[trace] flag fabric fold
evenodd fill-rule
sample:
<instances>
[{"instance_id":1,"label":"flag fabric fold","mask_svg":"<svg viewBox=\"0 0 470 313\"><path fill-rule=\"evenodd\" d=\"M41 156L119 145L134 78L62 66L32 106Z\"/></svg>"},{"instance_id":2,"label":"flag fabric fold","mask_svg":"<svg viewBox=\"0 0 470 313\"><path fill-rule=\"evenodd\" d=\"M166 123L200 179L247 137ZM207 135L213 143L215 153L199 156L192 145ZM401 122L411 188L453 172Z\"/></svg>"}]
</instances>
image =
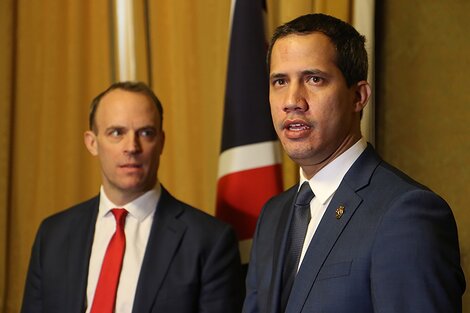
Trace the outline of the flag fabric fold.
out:
<instances>
[{"instance_id":1,"label":"flag fabric fold","mask_svg":"<svg viewBox=\"0 0 470 313\"><path fill-rule=\"evenodd\" d=\"M280 146L272 124L269 105L269 84L266 63L266 53L267 45L264 30L264 17L266 9L265 1L245 0L233 0L231 16L231 30L222 137L217 190L216 216L234 226L240 242L242 261L247 264L251 240L256 226L256 221L263 205L268 199L282 191L282 176Z\"/></svg>"}]
</instances>

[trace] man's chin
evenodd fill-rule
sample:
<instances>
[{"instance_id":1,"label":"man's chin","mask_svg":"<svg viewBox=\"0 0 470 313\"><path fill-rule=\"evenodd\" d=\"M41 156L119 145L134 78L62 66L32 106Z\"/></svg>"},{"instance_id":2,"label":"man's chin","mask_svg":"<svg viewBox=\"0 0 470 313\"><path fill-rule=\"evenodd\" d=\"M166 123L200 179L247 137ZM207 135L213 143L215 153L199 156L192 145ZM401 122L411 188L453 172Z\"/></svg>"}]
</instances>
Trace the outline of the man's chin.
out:
<instances>
[{"instance_id":1,"label":"man's chin","mask_svg":"<svg viewBox=\"0 0 470 313\"><path fill-rule=\"evenodd\" d=\"M153 185L149 184L148 182L138 181L130 181L128 182L123 182L119 185L119 189L124 193L143 193L153 188Z\"/></svg>"},{"instance_id":2,"label":"man's chin","mask_svg":"<svg viewBox=\"0 0 470 313\"><path fill-rule=\"evenodd\" d=\"M301 144L289 143L285 145L283 145L283 147L287 155L294 161L299 161L303 159L307 159L311 157L312 157L313 152L312 150L305 147L305 144Z\"/></svg>"}]
</instances>

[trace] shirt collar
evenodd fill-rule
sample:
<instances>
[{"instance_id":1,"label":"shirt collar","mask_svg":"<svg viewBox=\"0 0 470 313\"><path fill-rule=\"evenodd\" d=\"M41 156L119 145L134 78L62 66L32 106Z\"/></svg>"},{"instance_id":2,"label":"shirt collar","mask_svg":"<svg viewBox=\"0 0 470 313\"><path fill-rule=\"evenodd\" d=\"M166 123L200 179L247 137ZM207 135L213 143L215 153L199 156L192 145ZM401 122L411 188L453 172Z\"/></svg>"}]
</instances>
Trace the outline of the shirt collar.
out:
<instances>
[{"instance_id":1,"label":"shirt collar","mask_svg":"<svg viewBox=\"0 0 470 313\"><path fill-rule=\"evenodd\" d=\"M366 148L367 144L366 139L362 138L360 140L328 164L323 168L309 180L309 184L317 199L323 204L327 202L337 189L349 169ZM307 180L304 175L303 171L300 167L300 185Z\"/></svg>"},{"instance_id":2,"label":"shirt collar","mask_svg":"<svg viewBox=\"0 0 470 313\"><path fill-rule=\"evenodd\" d=\"M101 186L100 191L100 195L99 216L102 217L106 216L112 208L124 208L128 211L130 215L134 217L140 222L144 220L148 216L155 211L159 200L161 196L161 191L162 189L160 183L157 183L154 189L148 191L139 197L128 203L122 206L118 206L113 203L107 196L104 190L103 186Z\"/></svg>"}]
</instances>

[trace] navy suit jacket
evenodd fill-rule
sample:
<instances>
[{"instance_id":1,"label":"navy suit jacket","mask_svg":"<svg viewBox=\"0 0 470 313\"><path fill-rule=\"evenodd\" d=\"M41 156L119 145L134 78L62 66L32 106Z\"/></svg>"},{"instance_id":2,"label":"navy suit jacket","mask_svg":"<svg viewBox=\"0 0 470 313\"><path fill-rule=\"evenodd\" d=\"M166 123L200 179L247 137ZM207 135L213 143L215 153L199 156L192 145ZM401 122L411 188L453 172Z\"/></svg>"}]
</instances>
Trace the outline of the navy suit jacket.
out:
<instances>
[{"instance_id":1,"label":"navy suit jacket","mask_svg":"<svg viewBox=\"0 0 470 313\"><path fill-rule=\"evenodd\" d=\"M461 298L465 288L465 281L461 267L456 225L450 208L443 199L381 160L369 144L347 173L333 197L319 225L307 251L295 280L285 313L370 313L428 313L461 312ZM246 285L247 291L243 313L280 313L281 277L287 232L292 215L291 207L298 185L273 198L265 205L259 218L253 244ZM337 219L336 211L340 206L344 207L344 214Z\"/></svg>"},{"instance_id":2,"label":"navy suit jacket","mask_svg":"<svg viewBox=\"0 0 470 313\"><path fill-rule=\"evenodd\" d=\"M162 188L162 194L156 211L139 278L133 308L134 313L156 312L160 313L225 312L240 313L243 300L243 281L236 237L231 227L202 212L179 201ZM99 196L48 218L41 224L33 248L26 284L22 309L23 313L43 312L48 313L77 313L85 311L88 267L99 202Z\"/></svg>"}]
</instances>

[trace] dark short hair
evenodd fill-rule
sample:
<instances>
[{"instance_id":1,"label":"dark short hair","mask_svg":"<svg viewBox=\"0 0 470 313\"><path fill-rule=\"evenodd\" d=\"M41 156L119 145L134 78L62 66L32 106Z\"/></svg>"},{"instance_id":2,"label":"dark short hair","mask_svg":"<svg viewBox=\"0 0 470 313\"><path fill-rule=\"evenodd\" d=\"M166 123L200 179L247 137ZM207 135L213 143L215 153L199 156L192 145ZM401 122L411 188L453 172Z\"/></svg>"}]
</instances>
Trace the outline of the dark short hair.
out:
<instances>
[{"instance_id":1,"label":"dark short hair","mask_svg":"<svg viewBox=\"0 0 470 313\"><path fill-rule=\"evenodd\" d=\"M315 32L319 32L329 37L335 48L336 52L336 64L341 71L349 87L358 82L367 79L368 69L368 59L365 47L365 37L359 34L355 28L349 24L329 15L321 14L307 14L299 17L285 24L280 26L275 30L268 49L267 59L268 71L271 64L271 55L273 47L276 41L281 38L292 34L301 35L306 35Z\"/></svg>"},{"instance_id":2,"label":"dark short hair","mask_svg":"<svg viewBox=\"0 0 470 313\"><path fill-rule=\"evenodd\" d=\"M114 90L119 89L131 92L140 93L148 96L152 101L155 105L157 109L160 114L160 126L162 129L163 119L163 108L161 102L149 86L142 82L125 81L123 82L118 82L114 83L105 90L93 99L90 106L89 121L89 126L90 130L95 130L95 117L97 109L101 100L105 95Z\"/></svg>"}]
</instances>

